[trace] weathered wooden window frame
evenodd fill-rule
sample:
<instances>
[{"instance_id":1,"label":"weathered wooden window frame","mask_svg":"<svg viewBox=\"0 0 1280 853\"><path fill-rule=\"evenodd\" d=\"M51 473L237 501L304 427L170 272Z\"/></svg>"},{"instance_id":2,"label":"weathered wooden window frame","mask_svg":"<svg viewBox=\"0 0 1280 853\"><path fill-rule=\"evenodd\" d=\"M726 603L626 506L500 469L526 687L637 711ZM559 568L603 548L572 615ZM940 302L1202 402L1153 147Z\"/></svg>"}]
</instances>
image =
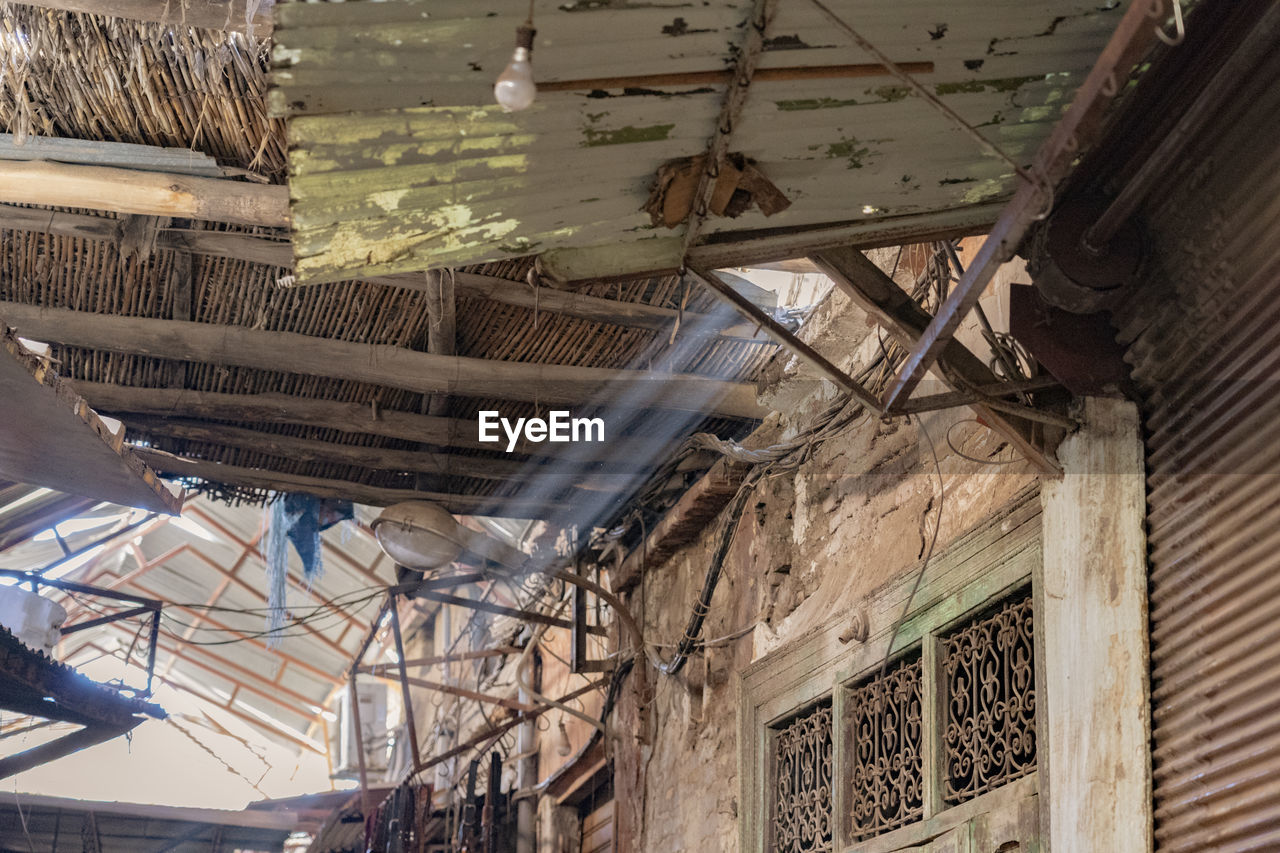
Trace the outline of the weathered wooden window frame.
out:
<instances>
[{"instance_id":1,"label":"weathered wooden window frame","mask_svg":"<svg viewBox=\"0 0 1280 853\"><path fill-rule=\"evenodd\" d=\"M849 611L751 664L740 680L739 727L741 803L740 820L741 850L762 853L769 849L771 728L821 698L833 697L833 849L839 853L887 853L920 844L1002 804L1026 803L1039 791L1046 723L1042 708L1037 714L1038 761L1036 771L957 805L945 806L942 801L941 718L943 697L940 636L999 600L1031 585L1034 613L1041 613L1042 548L1038 489L1025 490L1008 507L960 538L932 560L909 613L898 632L889 655L895 658L919 643L927 694L923 699L925 793L923 819L860 842L849 841L844 775L846 749L844 689L881 666L890 636L915 579L919 564L868 595L864 608L870 634L865 642L840 643L838 636L847 629L854 612ZM1037 686L1044 684L1043 640L1039 630L1033 635ZM1041 823L1039 814L1022 816L1034 824Z\"/></svg>"}]
</instances>

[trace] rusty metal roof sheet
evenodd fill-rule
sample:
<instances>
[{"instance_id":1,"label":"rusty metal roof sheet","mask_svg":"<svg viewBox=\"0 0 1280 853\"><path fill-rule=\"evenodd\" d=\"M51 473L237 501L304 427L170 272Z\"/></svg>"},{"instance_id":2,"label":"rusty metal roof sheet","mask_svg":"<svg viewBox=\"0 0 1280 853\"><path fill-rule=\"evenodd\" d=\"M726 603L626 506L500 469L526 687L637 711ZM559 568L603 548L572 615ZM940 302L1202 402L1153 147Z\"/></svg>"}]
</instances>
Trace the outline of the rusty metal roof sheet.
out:
<instances>
[{"instance_id":1,"label":"rusty metal roof sheet","mask_svg":"<svg viewBox=\"0 0 1280 853\"><path fill-rule=\"evenodd\" d=\"M629 243L669 236L677 261L680 231L653 225L641 211L657 168L669 159L703 154L719 113L724 83L645 84L646 75L717 72L733 66L749 4L723 1L698 7L618 3L538 4L535 72L540 84L570 91L543 91L528 112L505 113L493 103L491 83L506 62L524 7L395 0L386 3L290 4L279 8L270 109L288 120L293 227L299 276L324 281L360 268L391 271L494 260L557 248ZM865 220L927 231L940 215L1005 199L1015 186L1011 167L984 152L920 98L876 65L839 73L834 67L871 62L808 3L780 4L730 149L753 158L793 205L769 218L757 210L706 222L704 239L741 239L763 229L803 229ZM961 5L911 0L893 4L846 0L832 7L897 63L930 63L916 78L1014 159L1025 163L1056 121L1120 17L1113 5L1060 0ZM605 76L635 80L636 85L585 83Z\"/></svg>"}]
</instances>

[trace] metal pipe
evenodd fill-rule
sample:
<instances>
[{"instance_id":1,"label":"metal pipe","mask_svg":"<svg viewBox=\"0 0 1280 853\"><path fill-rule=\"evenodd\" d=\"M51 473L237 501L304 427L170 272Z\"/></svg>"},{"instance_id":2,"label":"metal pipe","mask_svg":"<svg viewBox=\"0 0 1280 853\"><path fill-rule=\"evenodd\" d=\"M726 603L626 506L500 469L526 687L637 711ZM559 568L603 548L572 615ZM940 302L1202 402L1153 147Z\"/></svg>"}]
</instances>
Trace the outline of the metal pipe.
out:
<instances>
[{"instance_id":1,"label":"metal pipe","mask_svg":"<svg viewBox=\"0 0 1280 853\"><path fill-rule=\"evenodd\" d=\"M1129 219L1176 159L1180 156L1190 139L1200 131L1223 103L1225 94L1237 89L1256 65L1273 49L1280 34L1280 5L1272 4L1256 27L1252 29L1196 97L1181 118L1136 172L1100 217L1082 236L1082 247L1095 254L1102 254L1110 240Z\"/></svg>"}]
</instances>

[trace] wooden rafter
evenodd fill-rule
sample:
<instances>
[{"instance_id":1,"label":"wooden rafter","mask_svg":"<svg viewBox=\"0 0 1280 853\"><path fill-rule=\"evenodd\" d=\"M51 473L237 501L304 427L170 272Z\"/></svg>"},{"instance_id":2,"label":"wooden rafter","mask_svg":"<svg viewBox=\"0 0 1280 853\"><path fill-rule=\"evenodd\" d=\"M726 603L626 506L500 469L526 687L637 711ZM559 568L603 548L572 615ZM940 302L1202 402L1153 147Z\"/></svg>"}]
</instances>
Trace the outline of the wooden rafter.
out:
<instances>
[{"instance_id":1,"label":"wooden rafter","mask_svg":"<svg viewBox=\"0 0 1280 853\"><path fill-rule=\"evenodd\" d=\"M932 319L927 311L860 251L852 248L840 248L817 253L811 258L853 302L908 348L915 345ZM1055 476L1062 470L1036 439L1030 422L1024 418L1012 418L1004 411L996 410L988 401L970 404L977 415L999 433L1046 475ZM957 341L951 340L944 350L938 369L953 387L966 391L991 385L998 379L988 366Z\"/></svg>"},{"instance_id":2,"label":"wooden rafter","mask_svg":"<svg viewBox=\"0 0 1280 853\"><path fill-rule=\"evenodd\" d=\"M26 337L50 343L187 361L279 371L388 386L421 393L442 393L525 401L542 404L587 405L625 404L629 408L665 408L733 418L758 419L768 414L757 401L753 385L684 374L667 374L618 369L540 364L433 355L392 346L351 343L288 332L170 320L114 316L4 302L0 304L0 317Z\"/></svg>"},{"instance_id":3,"label":"wooden rafter","mask_svg":"<svg viewBox=\"0 0 1280 853\"><path fill-rule=\"evenodd\" d=\"M270 227L283 227L289 224L289 195L287 187L224 179L111 167L37 161L0 160L0 184L4 201L12 203L96 209L151 216L164 216Z\"/></svg>"},{"instance_id":4,"label":"wooden rafter","mask_svg":"<svg viewBox=\"0 0 1280 853\"><path fill-rule=\"evenodd\" d=\"M246 0L186 0L180 3L170 3L163 0L25 0L25 4L42 8L120 18L143 22L244 33L248 33L251 23L254 35L260 38L270 37L273 23L270 3L254 4L251 17Z\"/></svg>"},{"instance_id":5,"label":"wooden rafter","mask_svg":"<svg viewBox=\"0 0 1280 853\"><path fill-rule=\"evenodd\" d=\"M495 444L478 442L475 421L434 417L373 407L369 405L269 393L235 394L171 388L140 388L92 382L76 382L74 387L96 410L145 427L159 425L158 420L137 421L137 415L163 419L168 423L209 419L297 425L418 442L444 448L494 450ZM597 470L610 473L642 471L670 450L671 442L637 437L610 437L605 457L598 460ZM526 442L522 437L514 449L515 454L537 457L554 457L561 452L555 444Z\"/></svg>"},{"instance_id":6,"label":"wooden rafter","mask_svg":"<svg viewBox=\"0 0 1280 853\"><path fill-rule=\"evenodd\" d=\"M566 510L569 506L562 502L544 500L451 494L420 490L371 486L355 482L299 475L193 459L135 446L133 451L156 469L172 477L200 479L244 488L302 492L316 496L349 500L373 506L387 506L409 500L423 500L437 503L454 513L477 514L487 510L501 510L502 515L517 518L545 518L549 513Z\"/></svg>"},{"instance_id":7,"label":"wooden rafter","mask_svg":"<svg viewBox=\"0 0 1280 853\"><path fill-rule=\"evenodd\" d=\"M457 271L451 274L456 297L482 299L531 310L632 328L668 333L680 317L678 310L635 302L620 301L547 287L531 288L527 283L473 272ZM172 227L157 228L155 248L179 252L253 262L288 269L293 265L292 247L287 238ZM116 242L120 241L122 219L0 204L0 227L29 232ZM704 315L686 311L679 328L688 334L719 334L730 338L756 339L755 331L749 326L725 326ZM430 293L430 285L422 273L371 276L363 280L383 286Z\"/></svg>"},{"instance_id":8,"label":"wooden rafter","mask_svg":"<svg viewBox=\"0 0 1280 853\"><path fill-rule=\"evenodd\" d=\"M519 458L496 459L419 450L403 450L320 441L220 424L194 421L124 416L120 419L131 429L147 433L242 448L289 460L337 464L378 471L389 471L472 478L502 482L537 476L540 464ZM624 483L629 480L625 474L615 478ZM600 478L593 476L593 481L600 482Z\"/></svg>"}]
</instances>

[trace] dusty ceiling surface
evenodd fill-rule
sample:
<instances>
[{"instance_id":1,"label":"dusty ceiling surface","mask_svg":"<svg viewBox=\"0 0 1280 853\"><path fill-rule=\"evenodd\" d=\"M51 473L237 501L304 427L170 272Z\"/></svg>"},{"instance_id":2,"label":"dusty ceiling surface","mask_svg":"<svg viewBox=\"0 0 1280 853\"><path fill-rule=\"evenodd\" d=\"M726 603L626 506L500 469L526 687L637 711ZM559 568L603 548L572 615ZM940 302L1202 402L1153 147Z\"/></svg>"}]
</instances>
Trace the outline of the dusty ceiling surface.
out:
<instances>
[{"instance_id":1,"label":"dusty ceiling surface","mask_svg":"<svg viewBox=\"0 0 1280 853\"><path fill-rule=\"evenodd\" d=\"M726 329L737 322L675 276L586 285L572 294L530 284L528 258L465 267L449 280L447 297L417 274L292 288L289 235L279 229L113 212L96 211L0 206L0 316L24 336L52 344L48 361L97 410L121 419L149 465L220 497L258 501L273 489L307 491L381 505L412 497L435 499L457 512L539 517L580 507L607 514L652 473L682 436L698 428L733 435L760 416L746 384L773 351L772 343ZM193 149L214 157L234 187L276 185L286 179L284 125L266 116L267 43L238 33L153 24L10 4L3 7L0 130L29 136ZM523 446L508 454L476 441L476 411L497 408L510 418L530 416L561 404L589 416L620 386L644 391L614 404L609 440L550 470L558 448ZM713 381L706 393L668 393L656 379L675 374ZM136 168L169 170L174 157L158 152ZM103 317L155 322L113 327ZM299 343L323 347L301 359ZM205 332L209 346L195 348L195 332ZM738 403L717 407L722 391Z\"/></svg>"},{"instance_id":2,"label":"dusty ceiling surface","mask_svg":"<svg viewBox=\"0 0 1280 853\"><path fill-rule=\"evenodd\" d=\"M761 9L771 10L745 105L722 132L792 204L769 217L755 205L735 218L710 216L700 230L704 241L737 241L761 232L856 224L893 229L903 243L944 223L983 227L1017 181L1009 164L991 156L851 42L811 3L683 3L535 3L534 71L541 91L532 109L509 114L493 103L492 80L506 63L525 5L403 0L383 3L285 4L277 8L271 112L288 120L292 228L300 278L327 281L359 268L392 271L506 258L565 247L638 244L653 268L680 264L683 224L670 229L641 211L659 169L666 161L703 154L716 127L730 72L751 47L746 20ZM1119 4L1060 0L962 4L917 0L888 4L871 0L831 2L831 9L1017 162L1026 163L1059 117L1120 18Z\"/></svg>"}]
</instances>

